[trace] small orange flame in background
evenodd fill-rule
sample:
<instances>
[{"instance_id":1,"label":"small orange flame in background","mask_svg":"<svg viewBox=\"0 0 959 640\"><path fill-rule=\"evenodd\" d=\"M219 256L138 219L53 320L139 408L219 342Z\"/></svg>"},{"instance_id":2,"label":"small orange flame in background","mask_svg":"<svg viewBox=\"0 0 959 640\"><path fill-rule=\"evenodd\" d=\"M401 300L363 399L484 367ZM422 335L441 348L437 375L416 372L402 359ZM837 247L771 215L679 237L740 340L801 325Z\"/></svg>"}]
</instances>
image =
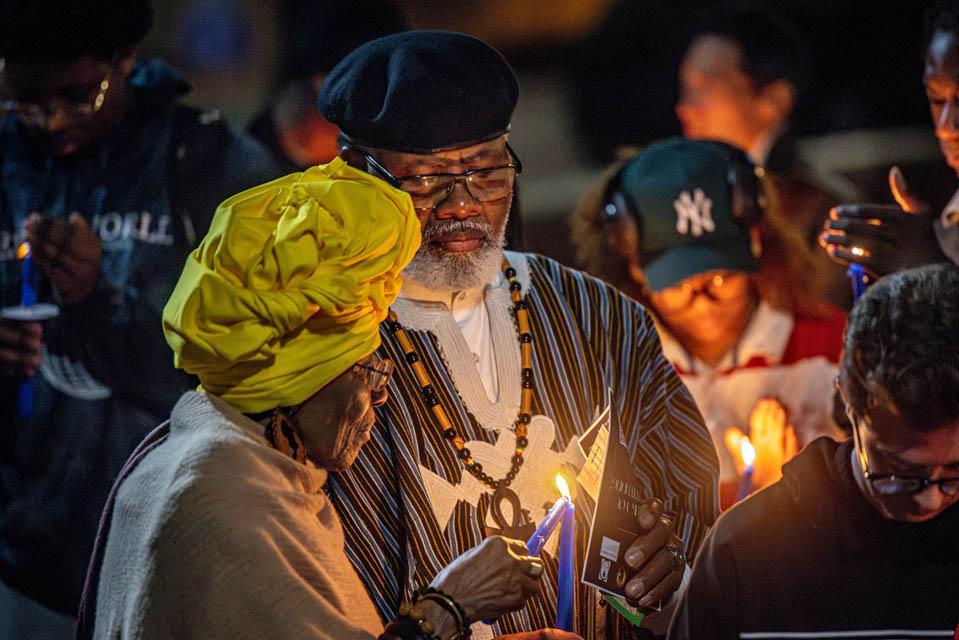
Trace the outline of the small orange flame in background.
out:
<instances>
[{"instance_id":1,"label":"small orange flame in background","mask_svg":"<svg viewBox=\"0 0 959 640\"><path fill-rule=\"evenodd\" d=\"M565 498L570 499L571 497L569 487L565 479L562 474L558 473L556 476L556 485L558 489Z\"/></svg>"},{"instance_id":2,"label":"small orange flame in background","mask_svg":"<svg viewBox=\"0 0 959 640\"><path fill-rule=\"evenodd\" d=\"M26 259L31 253L30 245L26 242L22 242L18 247L16 253L17 259L22 260Z\"/></svg>"},{"instance_id":3,"label":"small orange flame in background","mask_svg":"<svg viewBox=\"0 0 959 640\"><path fill-rule=\"evenodd\" d=\"M742 461L746 467L751 467L754 463L756 454L755 449L749 440L749 438L744 436L740 444L740 453Z\"/></svg>"}]
</instances>

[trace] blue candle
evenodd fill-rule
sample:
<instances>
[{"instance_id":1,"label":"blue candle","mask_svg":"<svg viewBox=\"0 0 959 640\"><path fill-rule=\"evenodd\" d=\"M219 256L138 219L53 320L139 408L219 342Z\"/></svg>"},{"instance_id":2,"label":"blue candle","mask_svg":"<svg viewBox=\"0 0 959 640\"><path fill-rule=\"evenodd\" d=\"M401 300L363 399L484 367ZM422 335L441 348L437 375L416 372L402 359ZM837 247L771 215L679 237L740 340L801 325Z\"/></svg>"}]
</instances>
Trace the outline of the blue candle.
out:
<instances>
[{"instance_id":1,"label":"blue candle","mask_svg":"<svg viewBox=\"0 0 959 640\"><path fill-rule=\"evenodd\" d=\"M560 548L558 574L558 594L556 628L570 632L574 631L575 544L575 506L570 502L563 513L560 537Z\"/></svg>"},{"instance_id":2,"label":"blue candle","mask_svg":"<svg viewBox=\"0 0 959 640\"><path fill-rule=\"evenodd\" d=\"M745 468L740 484L736 498L737 502L743 500L751 494L752 490L752 484L751 479L753 471L752 465Z\"/></svg>"},{"instance_id":3,"label":"blue candle","mask_svg":"<svg viewBox=\"0 0 959 640\"><path fill-rule=\"evenodd\" d=\"M528 551L528 555L537 557L545 544L551 536L556 527L562 519L568 505L571 506L569 499L564 496L559 498L554 504L527 542Z\"/></svg>"},{"instance_id":4,"label":"blue candle","mask_svg":"<svg viewBox=\"0 0 959 640\"><path fill-rule=\"evenodd\" d=\"M572 510L572 501L564 494L554 504L528 540L527 545L529 556L538 556L556 528L563 519L565 513ZM569 493L562 475L557 475L557 485L565 489L564 493ZM495 620L482 620L486 624L493 624Z\"/></svg>"},{"instance_id":5,"label":"blue candle","mask_svg":"<svg viewBox=\"0 0 959 640\"><path fill-rule=\"evenodd\" d=\"M862 265L855 263L851 263L847 271L847 275L851 281L853 292L853 302L857 301L865 291L867 284L867 276Z\"/></svg>"},{"instance_id":6,"label":"blue candle","mask_svg":"<svg viewBox=\"0 0 959 640\"><path fill-rule=\"evenodd\" d=\"M741 457L744 464L744 471L736 498L737 502L744 499L750 495L753 489L751 480L753 471L756 454L755 449L747 437L744 437L740 445L741 453Z\"/></svg>"},{"instance_id":7,"label":"blue candle","mask_svg":"<svg viewBox=\"0 0 959 640\"><path fill-rule=\"evenodd\" d=\"M33 283L32 252L29 243L25 242L18 247L17 253L21 260L21 292L20 307L33 307L36 303L36 293ZM18 390L17 413L20 418L27 418L32 415L33 381L28 379L21 383Z\"/></svg>"},{"instance_id":8,"label":"blue candle","mask_svg":"<svg viewBox=\"0 0 959 640\"><path fill-rule=\"evenodd\" d=\"M36 292L33 283L32 252L29 243L24 242L18 248L18 254L21 258L21 295L20 306L25 307L30 307L36 304Z\"/></svg>"}]
</instances>

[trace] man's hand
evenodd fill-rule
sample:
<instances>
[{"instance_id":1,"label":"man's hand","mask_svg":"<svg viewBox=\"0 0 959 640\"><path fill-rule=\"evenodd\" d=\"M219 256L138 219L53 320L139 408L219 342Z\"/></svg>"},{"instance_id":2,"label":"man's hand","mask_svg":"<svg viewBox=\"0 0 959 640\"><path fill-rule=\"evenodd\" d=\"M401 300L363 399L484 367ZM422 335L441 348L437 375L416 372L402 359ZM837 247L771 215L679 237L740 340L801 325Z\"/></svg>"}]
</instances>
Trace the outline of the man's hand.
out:
<instances>
[{"instance_id":1,"label":"man's hand","mask_svg":"<svg viewBox=\"0 0 959 640\"><path fill-rule=\"evenodd\" d=\"M649 607L667 601L681 584L685 568L685 557L682 551L682 541L674 534L671 521L663 515L663 503L657 499L649 499L644 502L638 515L639 524L645 532L635 540L626 552L625 557L626 564L636 571L625 585L626 600L633 607Z\"/></svg>"},{"instance_id":2,"label":"man's hand","mask_svg":"<svg viewBox=\"0 0 959 640\"><path fill-rule=\"evenodd\" d=\"M895 165L889 172L890 190L898 205L874 204L853 204L839 205L830 211L820 236L820 243L832 259L843 264L854 262L861 264L874 278L909 268L948 260L938 244L929 207L924 201L910 193L901 171Z\"/></svg>"},{"instance_id":3,"label":"man's hand","mask_svg":"<svg viewBox=\"0 0 959 640\"><path fill-rule=\"evenodd\" d=\"M76 304L83 301L91 293L97 282L102 252L101 244L82 216L74 212L68 220L53 218L34 212L25 221L26 240L30 243L33 260L41 274L48 278L66 304Z\"/></svg>"},{"instance_id":4,"label":"man's hand","mask_svg":"<svg viewBox=\"0 0 959 640\"><path fill-rule=\"evenodd\" d=\"M34 377L41 364L42 327L41 323L13 321L0 319L0 377L19 380Z\"/></svg>"},{"instance_id":5,"label":"man's hand","mask_svg":"<svg viewBox=\"0 0 959 640\"><path fill-rule=\"evenodd\" d=\"M495 619L502 615L522 608L528 598L539 592L541 585L540 578L543 572L542 564L539 558L529 556L525 543L498 536L491 536L457 558L437 575L431 585L445 592L460 604L470 620Z\"/></svg>"}]
</instances>

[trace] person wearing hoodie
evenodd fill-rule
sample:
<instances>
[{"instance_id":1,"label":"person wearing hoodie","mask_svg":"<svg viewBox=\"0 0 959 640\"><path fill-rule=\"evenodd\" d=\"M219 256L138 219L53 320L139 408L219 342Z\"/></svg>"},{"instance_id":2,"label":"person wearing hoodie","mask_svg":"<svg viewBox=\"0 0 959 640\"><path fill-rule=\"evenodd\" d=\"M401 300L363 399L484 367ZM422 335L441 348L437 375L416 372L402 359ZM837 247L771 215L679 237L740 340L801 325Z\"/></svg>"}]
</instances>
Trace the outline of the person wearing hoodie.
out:
<instances>
[{"instance_id":1,"label":"person wearing hoodie","mask_svg":"<svg viewBox=\"0 0 959 640\"><path fill-rule=\"evenodd\" d=\"M279 176L281 171L262 146L232 133L216 116L177 104L190 87L158 61L138 60L138 44L152 24L149 1L14 0L0 7L0 46L3 118L0 138L0 307L19 305L25 269L17 254L28 240L34 277L28 281L43 302L56 302L61 314L45 323L0 319L0 637L70 637L100 513L116 473L139 441L169 412L178 397L196 382L175 369L161 329L160 314L190 251L204 234L217 204L231 194ZM32 407L16 398L25 381L32 382Z\"/></svg>"},{"instance_id":2,"label":"person wearing hoodie","mask_svg":"<svg viewBox=\"0 0 959 640\"><path fill-rule=\"evenodd\" d=\"M668 634L672 640L755 638L952 638L959 616L959 536L959 349L954 338L959 332L959 267L945 263L896 273L871 286L850 313L837 385L853 428L853 438L841 444L825 438L814 441L785 467L783 479L724 513L707 536Z\"/></svg>"}]
</instances>

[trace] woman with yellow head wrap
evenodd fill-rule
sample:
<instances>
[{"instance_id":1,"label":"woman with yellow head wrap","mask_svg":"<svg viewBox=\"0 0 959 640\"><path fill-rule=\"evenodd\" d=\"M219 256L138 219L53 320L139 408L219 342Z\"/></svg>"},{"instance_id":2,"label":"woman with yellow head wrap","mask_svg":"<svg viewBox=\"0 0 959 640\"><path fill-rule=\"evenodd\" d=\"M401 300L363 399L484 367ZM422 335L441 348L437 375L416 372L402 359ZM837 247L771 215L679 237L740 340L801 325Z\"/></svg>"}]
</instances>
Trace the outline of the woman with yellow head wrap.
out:
<instances>
[{"instance_id":1,"label":"woman with yellow head wrap","mask_svg":"<svg viewBox=\"0 0 959 640\"><path fill-rule=\"evenodd\" d=\"M420 228L409 196L337 160L240 193L221 204L204 241L190 256L163 315L163 326L177 366L199 377L200 389L183 395L167 423L144 441L123 470L105 512L85 591L79 626L79 637L116 638L377 638L384 626L346 556L339 519L323 490L328 470L345 470L371 435L375 407L386 401L392 364L373 355L379 344L379 326L401 287L401 273L419 247ZM465 609L488 618L518 608L538 587L542 567L519 543L494 536L457 559L438 576L418 608L390 624L386 631L404 638L449 638L466 629Z\"/></svg>"}]
</instances>

